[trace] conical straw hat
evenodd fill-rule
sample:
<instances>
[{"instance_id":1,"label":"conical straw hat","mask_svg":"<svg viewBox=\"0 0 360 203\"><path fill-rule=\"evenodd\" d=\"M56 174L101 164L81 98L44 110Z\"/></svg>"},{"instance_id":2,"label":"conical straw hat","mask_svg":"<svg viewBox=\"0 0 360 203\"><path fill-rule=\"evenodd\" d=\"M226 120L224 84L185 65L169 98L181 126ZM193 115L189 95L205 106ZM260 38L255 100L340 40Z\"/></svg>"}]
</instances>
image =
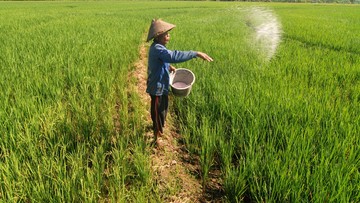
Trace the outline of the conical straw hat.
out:
<instances>
[{"instance_id":1,"label":"conical straw hat","mask_svg":"<svg viewBox=\"0 0 360 203\"><path fill-rule=\"evenodd\" d=\"M175 25L165 22L160 19L153 19L148 33L147 42L156 37L174 28L175 26Z\"/></svg>"}]
</instances>

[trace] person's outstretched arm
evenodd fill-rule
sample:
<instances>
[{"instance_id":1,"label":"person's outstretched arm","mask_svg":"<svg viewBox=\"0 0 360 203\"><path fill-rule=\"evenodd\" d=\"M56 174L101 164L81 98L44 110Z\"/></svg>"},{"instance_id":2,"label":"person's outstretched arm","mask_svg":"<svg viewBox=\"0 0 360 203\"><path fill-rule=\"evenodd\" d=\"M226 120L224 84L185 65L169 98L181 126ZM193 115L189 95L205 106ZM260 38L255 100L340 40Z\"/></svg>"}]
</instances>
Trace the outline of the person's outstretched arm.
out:
<instances>
[{"instance_id":1,"label":"person's outstretched arm","mask_svg":"<svg viewBox=\"0 0 360 203\"><path fill-rule=\"evenodd\" d=\"M159 58L163 61L169 63L178 63L187 61L196 57L198 57L210 62L214 60L206 54L202 52L190 51L180 51L176 50L172 51L165 48L165 47L161 45L157 45L154 47L158 50L159 56Z\"/></svg>"}]
</instances>

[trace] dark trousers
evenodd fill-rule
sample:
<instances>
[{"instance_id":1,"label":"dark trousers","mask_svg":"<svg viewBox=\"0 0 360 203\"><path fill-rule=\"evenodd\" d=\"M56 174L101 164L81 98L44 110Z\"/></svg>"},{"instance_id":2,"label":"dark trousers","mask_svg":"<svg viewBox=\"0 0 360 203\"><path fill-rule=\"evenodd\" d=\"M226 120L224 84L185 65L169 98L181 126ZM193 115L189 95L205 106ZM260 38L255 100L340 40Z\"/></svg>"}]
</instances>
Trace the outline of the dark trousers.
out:
<instances>
[{"instance_id":1,"label":"dark trousers","mask_svg":"<svg viewBox=\"0 0 360 203\"><path fill-rule=\"evenodd\" d=\"M157 133L159 132L163 133L163 129L165 124L167 112L168 110L168 95L157 96L151 95L151 116L153 123L154 136L155 135L159 134Z\"/></svg>"}]
</instances>

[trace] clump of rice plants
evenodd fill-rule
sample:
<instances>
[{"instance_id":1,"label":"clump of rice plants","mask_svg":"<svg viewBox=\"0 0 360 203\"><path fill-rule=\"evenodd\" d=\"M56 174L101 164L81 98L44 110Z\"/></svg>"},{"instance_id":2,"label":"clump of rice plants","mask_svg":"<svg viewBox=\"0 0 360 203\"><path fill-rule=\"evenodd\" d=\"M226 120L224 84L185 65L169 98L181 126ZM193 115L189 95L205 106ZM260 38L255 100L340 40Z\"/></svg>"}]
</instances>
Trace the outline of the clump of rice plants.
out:
<instances>
[{"instance_id":1,"label":"clump of rice plants","mask_svg":"<svg viewBox=\"0 0 360 203\"><path fill-rule=\"evenodd\" d=\"M49 202L95 202L104 201L123 202L132 200L152 188L147 159L149 153L139 148L145 143L141 136L144 129L139 112L139 108L129 109L130 105L141 106L132 93L127 91L127 74L136 58L143 30L140 26L130 26L143 21L139 18L132 21L124 20L135 14L123 10L130 7L112 6L107 3L98 3L80 2L76 3L58 2L7 2L2 6L0 44L1 81L0 106L1 139L0 144L0 200L7 202L17 201L24 202L30 201ZM155 193L151 198L157 198Z\"/></svg>"},{"instance_id":2,"label":"clump of rice plants","mask_svg":"<svg viewBox=\"0 0 360 203\"><path fill-rule=\"evenodd\" d=\"M227 199L233 202L245 200L266 202L301 201L334 201L355 202L360 200L356 182L360 178L357 146L359 146L358 132L359 96L358 65L359 59L357 42L358 32L351 31L359 29L359 23L354 23L356 7L346 6L313 5L263 4L265 8L273 10L282 24L282 39L271 59L265 62L249 42L256 33L247 21L249 17L247 11L252 9L247 4L240 8L228 9L226 14L216 15L205 11L197 13L202 24L184 25L190 30L196 30L194 38L200 39L197 49L206 50L214 58L214 62L210 65L195 61L186 65L193 69L198 79L188 99L177 102L180 118L185 120L185 131L188 135L189 145L206 145L206 140L193 139L202 136L201 127L201 120L209 120L210 124L207 130L217 137L216 151L222 161L223 183ZM180 44L185 47L190 45L184 37ZM232 150L224 150L224 143L228 143ZM201 156L203 151L190 146ZM334 38L334 31L338 37Z\"/></svg>"}]
</instances>

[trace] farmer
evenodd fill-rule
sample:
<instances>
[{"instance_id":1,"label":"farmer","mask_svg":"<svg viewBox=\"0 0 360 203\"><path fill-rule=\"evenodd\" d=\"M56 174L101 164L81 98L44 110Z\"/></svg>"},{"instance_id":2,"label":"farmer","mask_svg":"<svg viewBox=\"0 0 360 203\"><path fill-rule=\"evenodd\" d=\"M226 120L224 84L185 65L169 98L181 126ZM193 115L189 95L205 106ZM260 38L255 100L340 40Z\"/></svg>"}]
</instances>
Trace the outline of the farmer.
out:
<instances>
[{"instance_id":1,"label":"farmer","mask_svg":"<svg viewBox=\"0 0 360 203\"><path fill-rule=\"evenodd\" d=\"M162 135L168 109L168 97L170 82L168 73L176 70L174 66L170 65L170 63L178 63L187 61L194 58L199 57L210 62L214 60L206 54L201 52L189 51L178 51L176 50L172 51L167 49L166 46L170 39L169 31L173 29L175 25L163 21L159 19L152 20L150 28L148 33L147 42L153 39L153 42L149 48L148 65L148 75L146 92L151 96L151 116L153 123L153 128L155 140L155 143L158 144L158 137Z\"/></svg>"}]
</instances>

